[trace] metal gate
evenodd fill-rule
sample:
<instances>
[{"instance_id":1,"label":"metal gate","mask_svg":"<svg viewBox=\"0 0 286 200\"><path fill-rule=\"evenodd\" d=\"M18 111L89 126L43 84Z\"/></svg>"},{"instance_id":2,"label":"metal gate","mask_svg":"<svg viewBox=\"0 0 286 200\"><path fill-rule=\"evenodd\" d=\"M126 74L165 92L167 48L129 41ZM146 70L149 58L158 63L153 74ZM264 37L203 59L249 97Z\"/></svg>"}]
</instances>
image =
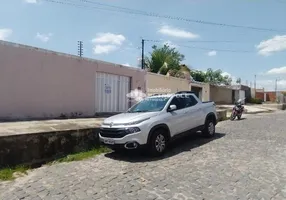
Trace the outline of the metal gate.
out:
<instances>
[{"instance_id":1,"label":"metal gate","mask_svg":"<svg viewBox=\"0 0 286 200\"><path fill-rule=\"evenodd\" d=\"M126 111L129 107L129 101L126 95L131 92L130 91L130 87L131 89L130 82L130 77L116 75L105 73L98 73L100 72L96 73L96 78L95 83L96 89L95 100L96 112L121 112Z\"/></svg>"}]
</instances>

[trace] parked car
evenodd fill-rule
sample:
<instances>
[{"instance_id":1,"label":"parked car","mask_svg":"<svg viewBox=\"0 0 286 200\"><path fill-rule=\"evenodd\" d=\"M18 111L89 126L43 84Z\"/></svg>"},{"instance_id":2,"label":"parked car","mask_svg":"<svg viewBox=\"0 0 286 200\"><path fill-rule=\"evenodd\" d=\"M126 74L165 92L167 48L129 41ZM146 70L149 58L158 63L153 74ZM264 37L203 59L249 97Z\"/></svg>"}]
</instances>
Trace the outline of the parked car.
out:
<instances>
[{"instance_id":1,"label":"parked car","mask_svg":"<svg viewBox=\"0 0 286 200\"><path fill-rule=\"evenodd\" d=\"M148 97L133 106L124 113L118 114L105 119L101 126L99 137L101 143L114 150L122 149L131 149L146 148L152 155L157 156L164 154L171 140L175 139L181 133L201 131L204 136L209 137L213 137L215 134L215 127L217 123L217 116L215 103L211 101L207 102L201 102L193 92L186 92L182 91L174 94L162 95L156 95Z\"/></svg>"}]
</instances>

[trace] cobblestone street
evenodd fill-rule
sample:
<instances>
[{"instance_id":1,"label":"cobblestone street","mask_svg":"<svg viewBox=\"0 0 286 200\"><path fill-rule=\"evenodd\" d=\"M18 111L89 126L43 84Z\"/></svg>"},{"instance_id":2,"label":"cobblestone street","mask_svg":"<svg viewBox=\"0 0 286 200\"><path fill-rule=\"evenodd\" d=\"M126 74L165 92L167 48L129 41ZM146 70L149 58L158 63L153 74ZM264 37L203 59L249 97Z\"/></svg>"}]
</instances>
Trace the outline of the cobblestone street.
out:
<instances>
[{"instance_id":1,"label":"cobblestone street","mask_svg":"<svg viewBox=\"0 0 286 200\"><path fill-rule=\"evenodd\" d=\"M240 121L225 121L218 124L216 139L203 139L196 135L191 136L176 142L164 158L157 160L151 160L147 156L121 155L112 153L95 157L85 161L57 164L36 169L30 172L27 176L19 178L12 182L0 182L0 200L29 199L73 200L80 199L84 200L99 199L151 199L186 199L203 200L262 199L286 200L286 112L276 113L251 115Z\"/></svg>"}]
</instances>

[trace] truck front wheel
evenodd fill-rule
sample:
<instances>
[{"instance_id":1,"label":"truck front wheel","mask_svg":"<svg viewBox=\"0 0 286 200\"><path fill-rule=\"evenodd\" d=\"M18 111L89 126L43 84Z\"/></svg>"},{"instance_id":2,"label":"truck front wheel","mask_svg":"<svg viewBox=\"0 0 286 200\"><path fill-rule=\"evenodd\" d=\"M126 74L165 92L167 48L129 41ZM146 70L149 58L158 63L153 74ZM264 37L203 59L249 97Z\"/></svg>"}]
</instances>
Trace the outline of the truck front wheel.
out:
<instances>
[{"instance_id":1,"label":"truck front wheel","mask_svg":"<svg viewBox=\"0 0 286 200\"><path fill-rule=\"evenodd\" d=\"M167 134L165 130L166 129L160 128L158 129L157 129L153 132L149 141L149 146L151 155L154 156L160 156L164 154L166 150L168 141Z\"/></svg>"}]
</instances>

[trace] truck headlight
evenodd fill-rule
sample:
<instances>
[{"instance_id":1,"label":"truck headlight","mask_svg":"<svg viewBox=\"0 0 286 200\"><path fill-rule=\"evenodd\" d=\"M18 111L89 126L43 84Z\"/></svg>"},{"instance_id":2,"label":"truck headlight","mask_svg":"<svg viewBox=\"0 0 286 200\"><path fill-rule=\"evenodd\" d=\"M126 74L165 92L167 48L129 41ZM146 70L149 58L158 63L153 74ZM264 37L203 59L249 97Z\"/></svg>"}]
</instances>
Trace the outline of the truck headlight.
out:
<instances>
[{"instance_id":1,"label":"truck headlight","mask_svg":"<svg viewBox=\"0 0 286 200\"><path fill-rule=\"evenodd\" d=\"M130 128L126 128L125 130L127 134L129 134L136 133L141 131L140 128L136 127L132 127Z\"/></svg>"}]
</instances>

